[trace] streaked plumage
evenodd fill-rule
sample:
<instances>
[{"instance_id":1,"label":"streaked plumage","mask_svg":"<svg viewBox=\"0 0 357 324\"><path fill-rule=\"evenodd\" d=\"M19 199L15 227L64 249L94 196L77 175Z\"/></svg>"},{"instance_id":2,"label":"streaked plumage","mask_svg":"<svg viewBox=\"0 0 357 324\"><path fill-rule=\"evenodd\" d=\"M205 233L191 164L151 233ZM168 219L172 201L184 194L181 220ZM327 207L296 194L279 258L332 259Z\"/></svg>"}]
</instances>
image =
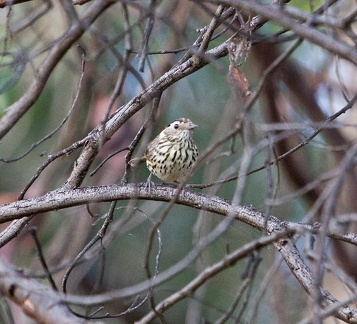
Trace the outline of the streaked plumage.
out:
<instances>
[{"instance_id":1,"label":"streaked plumage","mask_svg":"<svg viewBox=\"0 0 357 324\"><path fill-rule=\"evenodd\" d=\"M198 156L198 151L191 134L192 136L193 129L197 127L197 125L193 124L190 119L184 118L179 118L174 121L165 128L153 141L149 143L146 152L141 160L146 160L146 164L149 171L160 179L167 182L180 182L190 171Z\"/></svg>"}]
</instances>

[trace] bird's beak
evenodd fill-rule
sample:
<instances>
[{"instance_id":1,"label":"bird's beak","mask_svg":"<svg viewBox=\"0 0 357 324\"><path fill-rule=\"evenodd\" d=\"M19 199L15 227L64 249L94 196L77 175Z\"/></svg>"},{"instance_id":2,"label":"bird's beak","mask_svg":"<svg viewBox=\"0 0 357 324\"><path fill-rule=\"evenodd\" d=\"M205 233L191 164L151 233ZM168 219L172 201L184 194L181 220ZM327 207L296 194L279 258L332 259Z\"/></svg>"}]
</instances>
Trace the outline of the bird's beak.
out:
<instances>
[{"instance_id":1,"label":"bird's beak","mask_svg":"<svg viewBox=\"0 0 357 324\"><path fill-rule=\"evenodd\" d=\"M191 130L196 129L194 128L199 127L197 125L191 122L190 123L188 126L188 129Z\"/></svg>"}]
</instances>

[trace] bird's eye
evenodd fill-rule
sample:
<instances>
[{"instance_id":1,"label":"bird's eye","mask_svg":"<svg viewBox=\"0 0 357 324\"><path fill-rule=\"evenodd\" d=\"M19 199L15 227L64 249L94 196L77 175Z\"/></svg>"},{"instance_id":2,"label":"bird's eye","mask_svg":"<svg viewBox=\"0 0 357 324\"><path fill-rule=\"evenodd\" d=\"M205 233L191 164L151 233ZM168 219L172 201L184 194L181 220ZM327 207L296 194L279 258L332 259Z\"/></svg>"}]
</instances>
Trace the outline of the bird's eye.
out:
<instances>
[{"instance_id":1,"label":"bird's eye","mask_svg":"<svg viewBox=\"0 0 357 324\"><path fill-rule=\"evenodd\" d=\"M177 123L175 123L174 126L175 129L178 129L179 128L179 124Z\"/></svg>"}]
</instances>

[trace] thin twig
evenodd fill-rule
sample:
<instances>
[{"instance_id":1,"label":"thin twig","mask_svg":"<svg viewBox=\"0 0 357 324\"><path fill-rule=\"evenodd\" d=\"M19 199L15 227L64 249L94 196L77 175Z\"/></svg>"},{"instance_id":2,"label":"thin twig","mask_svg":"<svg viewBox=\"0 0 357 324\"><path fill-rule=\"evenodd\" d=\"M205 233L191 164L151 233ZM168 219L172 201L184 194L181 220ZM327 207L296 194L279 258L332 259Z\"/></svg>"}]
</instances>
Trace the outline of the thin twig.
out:
<instances>
[{"instance_id":1,"label":"thin twig","mask_svg":"<svg viewBox=\"0 0 357 324\"><path fill-rule=\"evenodd\" d=\"M37 236L37 231L35 227L31 227L29 230L29 231L33 238L38 252L40 261L43 268L46 274L48 280L53 290L58 291L58 289L53 279L51 272L50 272L44 257L41 244Z\"/></svg>"}]
</instances>

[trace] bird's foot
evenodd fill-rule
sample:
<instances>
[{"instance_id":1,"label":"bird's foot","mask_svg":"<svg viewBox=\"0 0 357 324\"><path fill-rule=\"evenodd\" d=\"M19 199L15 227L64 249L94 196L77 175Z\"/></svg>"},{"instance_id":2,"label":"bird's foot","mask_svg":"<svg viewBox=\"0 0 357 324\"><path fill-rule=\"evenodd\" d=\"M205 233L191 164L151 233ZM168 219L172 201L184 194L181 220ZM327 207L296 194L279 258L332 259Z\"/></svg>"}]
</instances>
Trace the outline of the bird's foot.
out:
<instances>
[{"instance_id":1,"label":"bird's foot","mask_svg":"<svg viewBox=\"0 0 357 324\"><path fill-rule=\"evenodd\" d=\"M152 174L150 174L146 182L146 187L148 190L150 192L152 188L155 188L155 183L151 180Z\"/></svg>"}]
</instances>

